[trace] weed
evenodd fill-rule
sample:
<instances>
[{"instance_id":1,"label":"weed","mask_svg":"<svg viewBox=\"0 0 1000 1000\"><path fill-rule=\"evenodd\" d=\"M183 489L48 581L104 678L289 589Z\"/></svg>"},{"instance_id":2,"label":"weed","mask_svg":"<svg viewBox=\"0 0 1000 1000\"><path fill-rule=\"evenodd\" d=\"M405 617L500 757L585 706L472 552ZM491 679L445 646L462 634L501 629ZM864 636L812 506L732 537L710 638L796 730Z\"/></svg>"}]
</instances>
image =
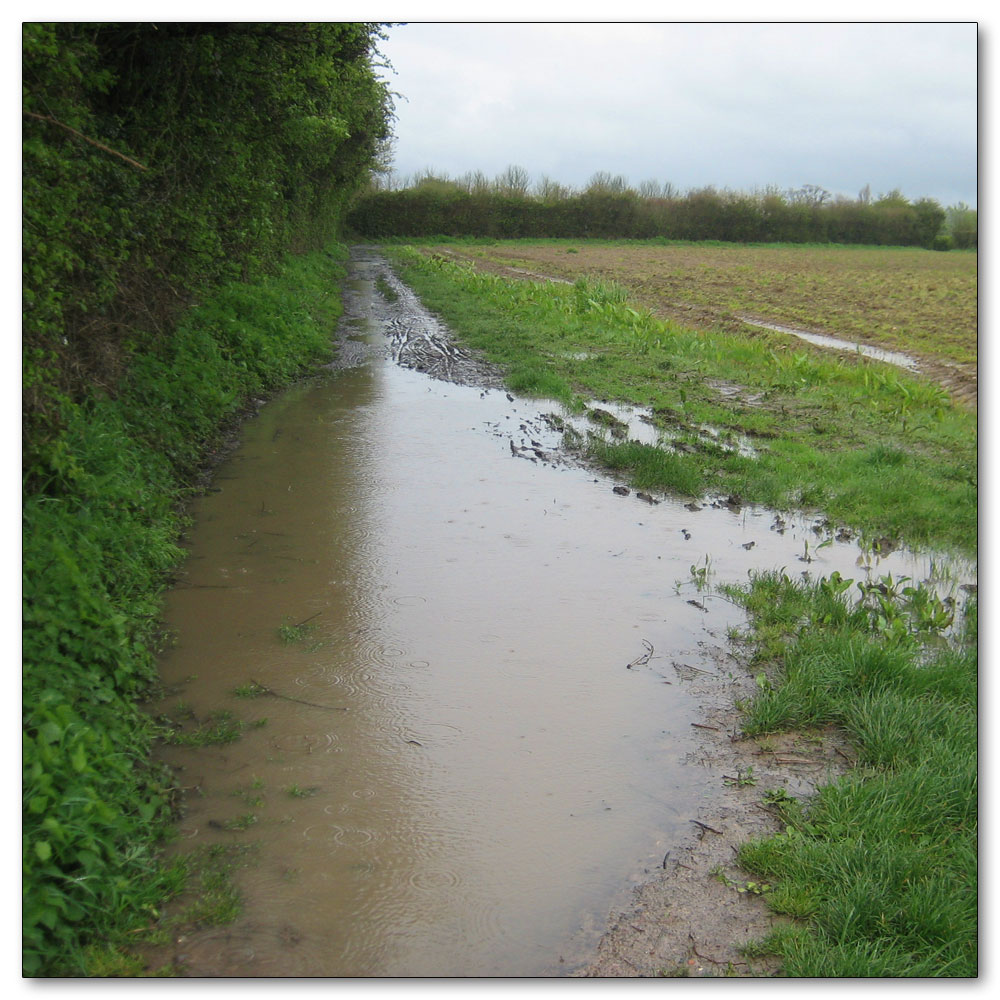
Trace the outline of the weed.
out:
<instances>
[{"instance_id":1,"label":"weed","mask_svg":"<svg viewBox=\"0 0 1000 1000\"><path fill-rule=\"evenodd\" d=\"M174 745L196 747L223 745L234 742L243 735L245 724L236 718L229 711L221 711L212 715L191 732L184 732L178 729L167 730L164 734L165 741Z\"/></svg>"},{"instance_id":2,"label":"weed","mask_svg":"<svg viewBox=\"0 0 1000 1000\"><path fill-rule=\"evenodd\" d=\"M682 963L678 962L671 965L662 967L657 973L657 977L662 978L686 978L690 977L691 963Z\"/></svg>"},{"instance_id":3,"label":"weed","mask_svg":"<svg viewBox=\"0 0 1000 1000\"><path fill-rule=\"evenodd\" d=\"M723 776L725 784L730 787L746 787L756 785L757 779L752 766L745 769L739 769L736 776Z\"/></svg>"},{"instance_id":4,"label":"weed","mask_svg":"<svg viewBox=\"0 0 1000 1000\"><path fill-rule=\"evenodd\" d=\"M386 301L390 303L394 303L398 300L399 296L396 290L388 281L385 276L380 274L376 279L375 284L376 288Z\"/></svg>"},{"instance_id":5,"label":"weed","mask_svg":"<svg viewBox=\"0 0 1000 1000\"><path fill-rule=\"evenodd\" d=\"M245 804L253 808L257 808L263 805L265 800L261 793L264 788L264 784L263 779L255 778L247 785L236 789L233 793L233 795L242 799Z\"/></svg>"},{"instance_id":6,"label":"weed","mask_svg":"<svg viewBox=\"0 0 1000 1000\"><path fill-rule=\"evenodd\" d=\"M189 874L189 885L193 898L178 915L169 921L170 926L177 929L195 926L218 926L235 922L242 910L242 900L233 880L234 873L249 862L253 849L252 845L214 845L196 852L185 859Z\"/></svg>"},{"instance_id":7,"label":"weed","mask_svg":"<svg viewBox=\"0 0 1000 1000\"><path fill-rule=\"evenodd\" d=\"M726 873L724 867L720 864L710 870L709 875L729 888L734 888L740 894L749 893L755 895L763 895L772 892L773 888L769 883L752 881L741 882L730 877Z\"/></svg>"},{"instance_id":8,"label":"weed","mask_svg":"<svg viewBox=\"0 0 1000 1000\"><path fill-rule=\"evenodd\" d=\"M711 557L706 553L703 565L693 564L690 568L691 580L694 584L696 589L699 593L709 588L709 582L711 575Z\"/></svg>"},{"instance_id":9,"label":"weed","mask_svg":"<svg viewBox=\"0 0 1000 1000\"><path fill-rule=\"evenodd\" d=\"M319 791L318 787L308 787L304 788L296 784L284 788L285 793L292 798L304 798L313 796Z\"/></svg>"},{"instance_id":10,"label":"weed","mask_svg":"<svg viewBox=\"0 0 1000 1000\"><path fill-rule=\"evenodd\" d=\"M314 615L305 620L294 624L286 622L278 626L277 633L282 642L290 645L304 642L314 631L317 627L311 621L318 615Z\"/></svg>"},{"instance_id":11,"label":"weed","mask_svg":"<svg viewBox=\"0 0 1000 1000\"><path fill-rule=\"evenodd\" d=\"M763 799L765 804L776 806L783 806L794 803L798 800L790 796L785 788L781 788L767 790L764 794Z\"/></svg>"},{"instance_id":12,"label":"weed","mask_svg":"<svg viewBox=\"0 0 1000 1000\"><path fill-rule=\"evenodd\" d=\"M268 693L267 688L255 682L250 682L247 684L241 685L234 689L233 693L237 698L251 699L261 697Z\"/></svg>"},{"instance_id":13,"label":"weed","mask_svg":"<svg viewBox=\"0 0 1000 1000\"><path fill-rule=\"evenodd\" d=\"M247 813L238 817L225 821L222 825L226 830L235 831L245 831L258 822L258 818L256 814L252 813Z\"/></svg>"},{"instance_id":14,"label":"weed","mask_svg":"<svg viewBox=\"0 0 1000 1000\"><path fill-rule=\"evenodd\" d=\"M739 893L750 893L756 895L764 895L771 892L773 888L769 883L763 882L759 883L754 881L749 880L742 885L736 888Z\"/></svg>"},{"instance_id":15,"label":"weed","mask_svg":"<svg viewBox=\"0 0 1000 1000\"><path fill-rule=\"evenodd\" d=\"M278 626L277 633L280 639L286 644L293 644L301 642L307 637L310 631L310 626L304 625L297 625L283 624Z\"/></svg>"}]
</instances>

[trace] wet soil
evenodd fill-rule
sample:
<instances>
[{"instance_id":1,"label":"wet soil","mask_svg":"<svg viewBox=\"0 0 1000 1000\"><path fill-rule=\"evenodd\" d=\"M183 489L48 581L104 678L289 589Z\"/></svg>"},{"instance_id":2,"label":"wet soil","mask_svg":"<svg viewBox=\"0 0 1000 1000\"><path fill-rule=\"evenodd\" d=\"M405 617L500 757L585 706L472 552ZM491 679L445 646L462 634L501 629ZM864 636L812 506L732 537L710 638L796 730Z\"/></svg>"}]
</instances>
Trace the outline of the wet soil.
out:
<instances>
[{"instance_id":1,"label":"wet soil","mask_svg":"<svg viewBox=\"0 0 1000 1000\"><path fill-rule=\"evenodd\" d=\"M688 689L700 702L695 723L698 747L688 754L687 766L704 773L700 805L687 836L664 855L660 869L634 891L628 907L612 915L593 960L577 974L586 977L755 977L775 975L779 965L767 956L750 958L743 954L743 945L762 939L787 918L771 913L762 897L744 889L749 877L736 863L736 850L746 841L781 831L781 822L762 800L766 791L779 790L803 798L847 769L852 759L848 743L836 730L805 734L793 732L758 740L742 738L736 701L752 697L755 685L738 659L719 646L712 651L717 670L692 677Z\"/></svg>"},{"instance_id":2,"label":"wet soil","mask_svg":"<svg viewBox=\"0 0 1000 1000\"><path fill-rule=\"evenodd\" d=\"M735 704L753 685L726 638L744 617L710 585L771 567L817 575L880 572L925 579L929 562L899 551L872 566L846 536L810 554L825 529L806 518L783 518L723 496L698 504L634 492L584 466L561 442L568 416L553 403L515 399L484 361L459 346L371 249L355 248L332 370L262 408L196 508L188 563L166 605L178 641L160 663L167 696L153 708L191 731L225 707L244 725L242 740L221 745L164 747L186 796L178 850L247 845L254 860L236 874L245 911L233 926L184 928L151 962L173 962L192 976L543 976L768 975L772 967L743 959L738 946L767 933L773 920L761 898L739 890L733 850L744 839L777 827L761 798L770 787L802 795L847 765L850 753L834 736L792 735L767 743L741 739ZM603 405L590 421L595 433L631 433L642 417Z\"/></svg>"}]
</instances>

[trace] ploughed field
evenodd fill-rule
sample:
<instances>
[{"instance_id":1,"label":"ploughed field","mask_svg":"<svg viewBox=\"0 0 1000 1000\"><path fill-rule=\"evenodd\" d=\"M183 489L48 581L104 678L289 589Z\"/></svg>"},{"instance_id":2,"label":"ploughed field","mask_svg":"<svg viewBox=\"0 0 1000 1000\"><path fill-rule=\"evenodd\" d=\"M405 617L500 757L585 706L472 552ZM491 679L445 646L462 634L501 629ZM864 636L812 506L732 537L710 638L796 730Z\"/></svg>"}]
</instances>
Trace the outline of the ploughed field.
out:
<instances>
[{"instance_id":1,"label":"ploughed field","mask_svg":"<svg viewBox=\"0 0 1000 1000\"><path fill-rule=\"evenodd\" d=\"M634 300L662 316L690 326L731 329L752 318L904 352L926 361L951 362L974 380L977 355L977 254L969 252L939 252L906 248L828 246L754 246L695 244L659 245L641 243L558 241L513 241L500 244L438 247L484 268L509 273L525 272L572 281L582 276L618 282L628 288Z\"/></svg>"}]
</instances>

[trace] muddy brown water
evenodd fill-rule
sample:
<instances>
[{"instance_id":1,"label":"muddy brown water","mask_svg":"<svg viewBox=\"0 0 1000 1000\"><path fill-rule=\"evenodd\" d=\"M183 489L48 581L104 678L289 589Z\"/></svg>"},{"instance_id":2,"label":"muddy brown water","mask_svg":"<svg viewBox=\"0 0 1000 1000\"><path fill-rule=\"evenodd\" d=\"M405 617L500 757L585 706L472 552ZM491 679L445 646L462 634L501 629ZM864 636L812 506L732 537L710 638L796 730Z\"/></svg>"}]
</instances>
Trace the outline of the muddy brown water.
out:
<instances>
[{"instance_id":1,"label":"muddy brown water","mask_svg":"<svg viewBox=\"0 0 1000 1000\"><path fill-rule=\"evenodd\" d=\"M657 867L667 850L690 830L705 775L687 765L697 707L684 682L695 670L717 670L728 627L742 623L741 613L703 584L743 580L753 568L863 577L858 546L840 541L821 549L811 521L722 504L694 509L668 497L655 504L613 491L614 481L559 459L558 436L544 417L556 404L510 398L497 384L458 385L400 365L392 331L432 344L443 332L373 253L358 251L341 329L341 364L267 404L245 428L242 444L216 474L214 491L196 501L184 572L166 600L166 620L177 638L160 663L167 696L152 710L202 720L223 709L249 724L240 740L221 746L164 748L186 794L178 851L214 844L252 844L249 862L235 872L245 908L235 924L193 931L174 942L170 955L194 976L560 976L580 969L591 957L610 910ZM896 552L870 570L923 579L933 569L925 559ZM394 283L401 297L390 305L373 290L378 273ZM273 693L250 699L233 693L254 683Z\"/></svg>"}]
</instances>

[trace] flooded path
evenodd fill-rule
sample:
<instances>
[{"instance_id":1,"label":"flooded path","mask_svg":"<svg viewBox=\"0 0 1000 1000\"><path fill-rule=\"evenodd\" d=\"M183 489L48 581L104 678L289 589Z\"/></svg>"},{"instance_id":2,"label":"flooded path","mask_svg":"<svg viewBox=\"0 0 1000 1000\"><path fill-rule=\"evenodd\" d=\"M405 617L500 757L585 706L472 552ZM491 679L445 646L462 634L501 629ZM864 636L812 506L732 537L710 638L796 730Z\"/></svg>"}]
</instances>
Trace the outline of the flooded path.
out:
<instances>
[{"instance_id":1,"label":"flooded path","mask_svg":"<svg viewBox=\"0 0 1000 1000\"><path fill-rule=\"evenodd\" d=\"M174 943L171 954L193 976L555 976L573 973L590 959L609 914L691 828L706 777L684 763L694 747L697 702L687 680L720 669L727 628L743 621L735 607L704 589L710 581L741 581L754 568L860 577L857 545L839 541L820 550L812 525L733 505L644 499L558 457L557 404L513 399L468 355L449 353L444 332L373 254L356 250L336 367L265 405L195 508L187 561L164 614L177 639L160 664L167 697L153 709L192 727L226 711L245 726L235 743L164 750L187 793L179 851L202 845L252 844L249 863L235 874L245 907L236 924L199 931ZM877 569L922 580L930 566L899 552ZM390 304L374 290L379 274L399 296Z\"/></svg>"}]
</instances>

